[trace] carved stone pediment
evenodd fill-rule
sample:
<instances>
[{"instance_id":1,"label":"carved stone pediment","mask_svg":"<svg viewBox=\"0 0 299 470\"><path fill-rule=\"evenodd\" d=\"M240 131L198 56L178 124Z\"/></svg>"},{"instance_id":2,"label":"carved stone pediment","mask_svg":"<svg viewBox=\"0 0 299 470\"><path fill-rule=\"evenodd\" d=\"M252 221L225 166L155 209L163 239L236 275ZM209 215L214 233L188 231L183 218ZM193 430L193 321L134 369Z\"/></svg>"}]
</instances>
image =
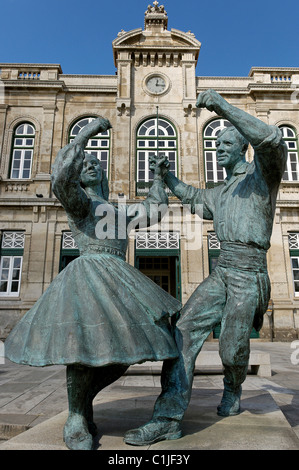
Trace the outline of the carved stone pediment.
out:
<instances>
[{"instance_id":1,"label":"carved stone pediment","mask_svg":"<svg viewBox=\"0 0 299 470\"><path fill-rule=\"evenodd\" d=\"M179 54L191 52L193 57L197 61L201 45L201 44L191 32L183 32L172 28L170 31L162 31L158 34L153 34L150 32L144 31L140 28L127 32L121 31L118 36L112 43L113 47L115 64L116 65L121 53L126 52L128 58L131 58L133 53L136 57L136 53L147 53L151 54L156 53L165 53L168 51Z\"/></svg>"},{"instance_id":2,"label":"carved stone pediment","mask_svg":"<svg viewBox=\"0 0 299 470\"><path fill-rule=\"evenodd\" d=\"M191 32L183 32L172 28L170 31L164 31L159 34L152 34L142 30L141 27L137 29L127 32L123 31L119 33L118 37L112 43L114 49L123 48L132 48L140 47L145 48L155 46L159 48L170 48L177 47L196 48L200 49L201 44Z\"/></svg>"}]
</instances>

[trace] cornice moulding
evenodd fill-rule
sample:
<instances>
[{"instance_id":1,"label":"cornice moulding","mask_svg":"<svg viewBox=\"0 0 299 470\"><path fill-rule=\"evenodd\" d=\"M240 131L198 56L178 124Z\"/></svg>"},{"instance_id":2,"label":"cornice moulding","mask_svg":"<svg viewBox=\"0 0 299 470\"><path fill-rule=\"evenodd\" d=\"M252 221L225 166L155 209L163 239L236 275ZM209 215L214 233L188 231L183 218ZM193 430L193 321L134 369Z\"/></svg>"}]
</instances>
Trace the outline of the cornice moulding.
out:
<instances>
[{"instance_id":1,"label":"cornice moulding","mask_svg":"<svg viewBox=\"0 0 299 470\"><path fill-rule=\"evenodd\" d=\"M196 80L238 80L251 81L254 79L248 77L232 76L196 76Z\"/></svg>"},{"instance_id":2,"label":"cornice moulding","mask_svg":"<svg viewBox=\"0 0 299 470\"><path fill-rule=\"evenodd\" d=\"M59 201L56 200L52 198L42 198L40 199L32 197L16 197L14 198L0 198L0 203L3 207L8 206L19 206L21 202L23 208L24 207L41 206L62 207Z\"/></svg>"},{"instance_id":3,"label":"cornice moulding","mask_svg":"<svg viewBox=\"0 0 299 470\"><path fill-rule=\"evenodd\" d=\"M297 72L299 75L299 68L297 67L255 67L255 66L250 68L249 76L252 76L254 72L278 72Z\"/></svg>"},{"instance_id":4,"label":"cornice moulding","mask_svg":"<svg viewBox=\"0 0 299 470\"><path fill-rule=\"evenodd\" d=\"M4 79L2 81L6 87L23 87L21 88L35 87L35 88L39 87L44 88L42 87L50 88L48 87L57 88L63 88L64 84L64 82L57 80L54 81L42 80L18 79L11 79L13 80L8 79L8 80Z\"/></svg>"},{"instance_id":5,"label":"cornice moulding","mask_svg":"<svg viewBox=\"0 0 299 470\"><path fill-rule=\"evenodd\" d=\"M88 74L59 74L59 80L63 80L63 78L86 78L105 79L111 79L115 80L116 79L116 75L106 75Z\"/></svg>"},{"instance_id":6,"label":"cornice moulding","mask_svg":"<svg viewBox=\"0 0 299 470\"><path fill-rule=\"evenodd\" d=\"M26 67L33 68L42 68L46 69L51 68L55 68L55 69L59 68L61 72L59 73L62 73L61 65L60 64L50 63L0 63L0 69L5 68L22 68Z\"/></svg>"}]
</instances>

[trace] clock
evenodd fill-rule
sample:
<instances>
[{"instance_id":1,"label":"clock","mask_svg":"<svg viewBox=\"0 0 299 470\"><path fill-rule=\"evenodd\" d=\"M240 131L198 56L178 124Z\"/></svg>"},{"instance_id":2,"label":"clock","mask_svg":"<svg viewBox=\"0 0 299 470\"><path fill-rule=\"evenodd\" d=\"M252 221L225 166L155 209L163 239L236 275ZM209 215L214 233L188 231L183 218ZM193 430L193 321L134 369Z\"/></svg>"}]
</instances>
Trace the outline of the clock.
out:
<instances>
[{"instance_id":1,"label":"clock","mask_svg":"<svg viewBox=\"0 0 299 470\"><path fill-rule=\"evenodd\" d=\"M162 76L158 75L153 75L147 80L146 85L146 86L149 92L155 94L159 94L163 93L166 89L167 88L165 79Z\"/></svg>"}]
</instances>

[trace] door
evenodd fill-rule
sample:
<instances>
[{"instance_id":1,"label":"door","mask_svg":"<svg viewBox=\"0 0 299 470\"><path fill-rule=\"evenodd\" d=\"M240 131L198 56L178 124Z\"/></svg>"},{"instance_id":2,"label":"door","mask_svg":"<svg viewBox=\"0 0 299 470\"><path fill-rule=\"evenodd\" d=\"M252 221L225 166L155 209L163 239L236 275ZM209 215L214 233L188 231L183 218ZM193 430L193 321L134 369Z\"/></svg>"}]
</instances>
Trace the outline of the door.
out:
<instances>
[{"instance_id":1,"label":"door","mask_svg":"<svg viewBox=\"0 0 299 470\"><path fill-rule=\"evenodd\" d=\"M136 256L136 267L144 274L152 280L163 289L175 298L179 298L180 294L179 281L179 263L176 256Z\"/></svg>"}]
</instances>

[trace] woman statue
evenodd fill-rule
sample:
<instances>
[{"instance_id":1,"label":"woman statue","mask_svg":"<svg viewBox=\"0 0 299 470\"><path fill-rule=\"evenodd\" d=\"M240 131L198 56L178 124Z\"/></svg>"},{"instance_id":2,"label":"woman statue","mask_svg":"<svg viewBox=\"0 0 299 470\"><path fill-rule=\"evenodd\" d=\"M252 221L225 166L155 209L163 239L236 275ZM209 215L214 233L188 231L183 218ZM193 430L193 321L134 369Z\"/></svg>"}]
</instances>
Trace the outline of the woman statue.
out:
<instances>
[{"instance_id":1,"label":"woman statue","mask_svg":"<svg viewBox=\"0 0 299 470\"><path fill-rule=\"evenodd\" d=\"M155 213L161 201L167 204L167 197L164 191L160 167L156 164L153 184L148 196L142 203L129 206L119 207L108 202L109 191L107 179L97 157L83 153L89 138L112 127L107 119L97 118L85 127L71 143L60 150L53 165L52 178L53 191L65 209L72 233L81 255L58 274L48 288L36 303L23 317L9 335L5 343L6 356L16 363L38 366L66 364L69 413L64 429L64 441L69 449L92 449L96 427L93 421L92 401L99 391L121 377L130 365L147 361L160 361L177 356L177 351L171 332L170 317L180 310L181 304L147 277L126 262L125 257L128 240L127 230L119 230L118 218L125 222L125 228L141 222L140 212L145 214L148 225L151 212ZM106 231L99 229L103 220L107 220ZM111 214L115 215L116 223L108 223L113 220Z\"/></svg>"}]
</instances>

